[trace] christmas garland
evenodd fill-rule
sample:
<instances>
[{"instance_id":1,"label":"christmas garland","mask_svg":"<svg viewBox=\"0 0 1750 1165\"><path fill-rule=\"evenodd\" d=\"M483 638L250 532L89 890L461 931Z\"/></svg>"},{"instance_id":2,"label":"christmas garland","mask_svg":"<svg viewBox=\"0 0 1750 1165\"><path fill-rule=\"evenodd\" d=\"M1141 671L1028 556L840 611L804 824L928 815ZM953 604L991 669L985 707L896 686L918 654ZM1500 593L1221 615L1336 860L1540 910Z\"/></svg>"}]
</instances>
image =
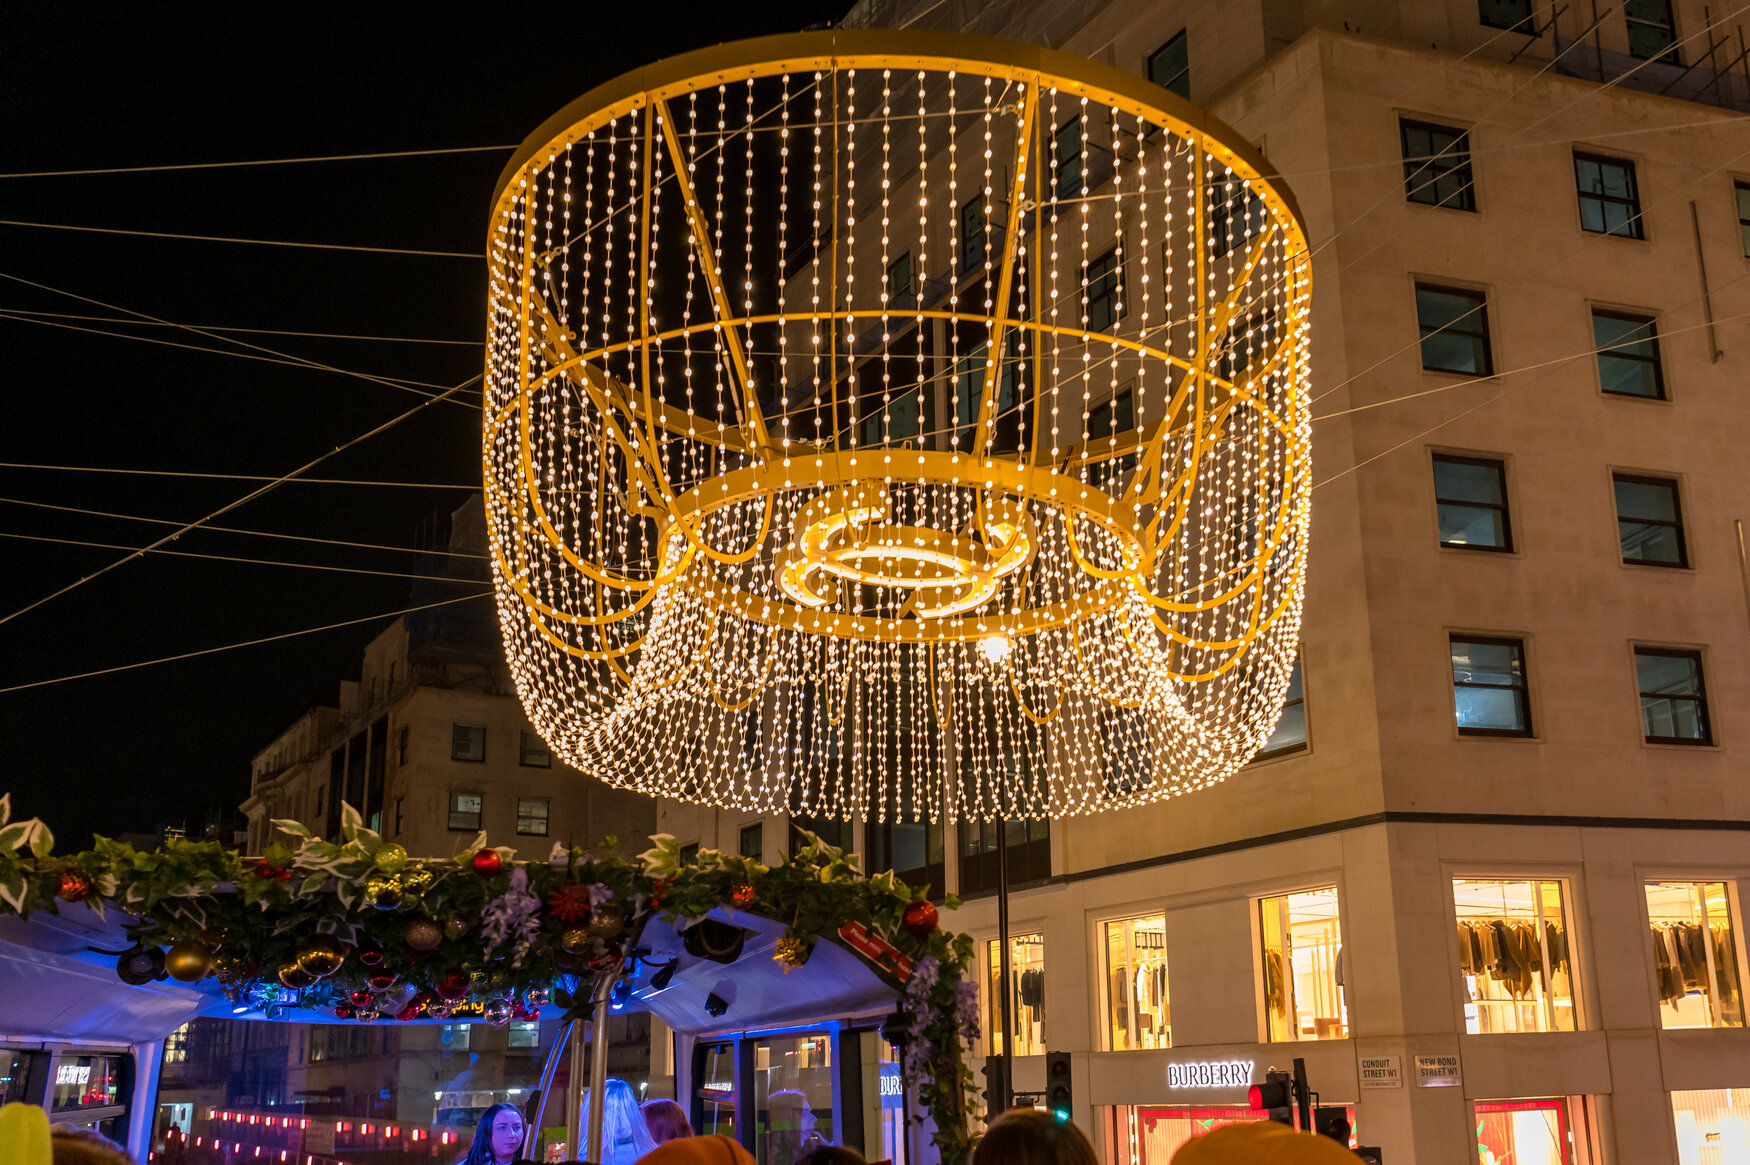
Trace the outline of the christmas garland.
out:
<instances>
[{"instance_id":1,"label":"christmas garland","mask_svg":"<svg viewBox=\"0 0 1750 1165\"><path fill-rule=\"evenodd\" d=\"M366 1021L479 1015L495 1025L534 1016L551 1001L573 1018L587 1013L594 982L621 973L644 925L653 918L686 924L726 906L787 924L774 956L788 971L803 965L822 936L840 936L901 988L903 1072L918 1094L944 1165L963 1165L969 1155L969 1117L976 1092L963 1050L979 1033L971 938L939 929L934 905L890 873L866 877L850 856L810 835L791 860L775 866L707 849L683 863L676 839L659 834L637 859L555 845L544 860L518 861L512 848L487 846L485 833L448 859L417 859L368 828L350 804L342 807L341 841L324 841L295 820L273 822L297 846L275 845L248 859L214 841L175 840L149 851L98 836L91 851L54 856L52 833L39 819L10 822L10 797L0 795L0 911L26 915L72 901L122 911L133 947L118 957L117 975L136 985L167 976L189 983L213 976L229 998L273 1012L287 1006L330 1009L336 1019Z\"/></svg>"}]
</instances>

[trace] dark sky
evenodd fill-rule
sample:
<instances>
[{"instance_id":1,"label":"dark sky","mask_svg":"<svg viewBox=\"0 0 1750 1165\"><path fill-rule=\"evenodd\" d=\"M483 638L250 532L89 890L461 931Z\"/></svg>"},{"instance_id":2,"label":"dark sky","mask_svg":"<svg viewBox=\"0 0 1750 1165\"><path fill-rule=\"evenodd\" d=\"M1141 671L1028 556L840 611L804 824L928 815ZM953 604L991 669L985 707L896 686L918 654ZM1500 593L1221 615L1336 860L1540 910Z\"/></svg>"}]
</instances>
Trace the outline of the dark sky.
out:
<instances>
[{"instance_id":1,"label":"dark sky","mask_svg":"<svg viewBox=\"0 0 1750 1165\"><path fill-rule=\"evenodd\" d=\"M795 29L842 16L849 2L495 5L103 5L39 0L0 5L0 174L515 144L569 100L624 70L702 45ZM0 224L0 462L278 476L420 403L413 393L345 375L51 326L42 321L213 349L229 345L175 328L113 323L131 312L198 326L478 341L485 325L482 261L121 236ZM0 792L11 791L15 813L45 818L69 847L106 834L199 820L208 804L235 805L247 795L250 758L311 703L332 702L378 622L99 677L0 692ZM492 186L510 150L413 158L55 177L0 177L0 220L473 253L482 249ZM153 554L0 624L0 689L396 610L408 603L407 579ZM0 533L141 547L174 528L39 507L46 504L189 522L247 493L261 483L0 468ZM466 495L462 490L288 484L218 520L218 525L409 548ZM443 402L326 462L311 476L423 483L478 483L478 411ZM237 339L352 371L451 386L479 371L479 347L236 333ZM0 536L0 619L121 557L124 552ZM196 531L172 544L181 551L392 571L419 569L412 554Z\"/></svg>"}]
</instances>

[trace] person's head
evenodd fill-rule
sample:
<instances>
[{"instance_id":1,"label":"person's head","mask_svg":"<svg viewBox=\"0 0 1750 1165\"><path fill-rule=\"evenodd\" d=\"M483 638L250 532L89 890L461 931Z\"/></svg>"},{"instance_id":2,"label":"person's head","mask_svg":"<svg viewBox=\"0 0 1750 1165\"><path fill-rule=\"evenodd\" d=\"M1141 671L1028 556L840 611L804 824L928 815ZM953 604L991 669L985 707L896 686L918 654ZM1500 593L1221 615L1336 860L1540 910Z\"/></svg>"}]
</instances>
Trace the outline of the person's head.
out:
<instances>
[{"instance_id":1,"label":"person's head","mask_svg":"<svg viewBox=\"0 0 1750 1165\"><path fill-rule=\"evenodd\" d=\"M487 1107L477 1127L472 1144L461 1165L504 1165L520 1156L524 1137L524 1123L520 1110L515 1106L504 1102Z\"/></svg>"},{"instance_id":2,"label":"person's head","mask_svg":"<svg viewBox=\"0 0 1750 1165\"><path fill-rule=\"evenodd\" d=\"M1053 1114L1033 1109L1014 1109L1003 1113L990 1123L973 1152L971 1165L1098 1165L1098 1159L1091 1143L1083 1132L1072 1123L1058 1120Z\"/></svg>"},{"instance_id":3,"label":"person's head","mask_svg":"<svg viewBox=\"0 0 1750 1165\"><path fill-rule=\"evenodd\" d=\"M756 1165L753 1156L731 1137L719 1135L676 1138L661 1145L638 1161L637 1165Z\"/></svg>"},{"instance_id":4,"label":"person's head","mask_svg":"<svg viewBox=\"0 0 1750 1165\"><path fill-rule=\"evenodd\" d=\"M93 1131L55 1128L51 1137L52 1165L133 1165L133 1161L122 1148L113 1141Z\"/></svg>"},{"instance_id":5,"label":"person's head","mask_svg":"<svg viewBox=\"0 0 1750 1165\"><path fill-rule=\"evenodd\" d=\"M694 1136L684 1108L673 1099L656 1098L645 1101L639 1108L652 1139L659 1145L675 1139Z\"/></svg>"},{"instance_id":6,"label":"person's head","mask_svg":"<svg viewBox=\"0 0 1750 1165\"><path fill-rule=\"evenodd\" d=\"M628 1144L640 1155L656 1147L631 1086L624 1079L609 1077L603 1089L602 1138L604 1157L617 1145ZM580 1142L586 1144L593 1090L586 1090L580 1117Z\"/></svg>"},{"instance_id":7,"label":"person's head","mask_svg":"<svg viewBox=\"0 0 1750 1165\"><path fill-rule=\"evenodd\" d=\"M824 1145L805 1154L796 1161L795 1165L867 1165L865 1158L853 1149L844 1146Z\"/></svg>"},{"instance_id":8,"label":"person's head","mask_svg":"<svg viewBox=\"0 0 1750 1165\"><path fill-rule=\"evenodd\" d=\"M1172 1157L1170 1165L1354 1165L1356 1156L1333 1139L1299 1131L1274 1121L1249 1121L1222 1127L1185 1143Z\"/></svg>"}]
</instances>

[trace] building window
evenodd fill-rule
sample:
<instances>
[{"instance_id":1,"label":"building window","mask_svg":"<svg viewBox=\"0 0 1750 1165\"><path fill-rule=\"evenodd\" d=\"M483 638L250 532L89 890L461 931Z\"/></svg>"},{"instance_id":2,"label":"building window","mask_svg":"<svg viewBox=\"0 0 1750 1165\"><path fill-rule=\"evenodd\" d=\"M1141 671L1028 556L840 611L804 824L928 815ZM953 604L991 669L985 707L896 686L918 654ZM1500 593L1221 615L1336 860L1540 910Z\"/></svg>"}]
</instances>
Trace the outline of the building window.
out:
<instances>
[{"instance_id":1,"label":"building window","mask_svg":"<svg viewBox=\"0 0 1750 1165\"><path fill-rule=\"evenodd\" d=\"M1681 510L1678 483L1673 480L1647 476L1615 473L1613 483L1622 557L1625 563L1687 568L1687 550Z\"/></svg>"},{"instance_id":2,"label":"building window","mask_svg":"<svg viewBox=\"0 0 1750 1165\"><path fill-rule=\"evenodd\" d=\"M485 761L485 748L486 730L484 726L458 724L452 726L452 760L480 763Z\"/></svg>"},{"instance_id":3,"label":"building window","mask_svg":"<svg viewBox=\"0 0 1750 1165\"><path fill-rule=\"evenodd\" d=\"M551 767L551 752L545 741L535 732L522 730L520 734L519 755L519 765L526 767L537 767L546 768Z\"/></svg>"},{"instance_id":4,"label":"building window","mask_svg":"<svg viewBox=\"0 0 1750 1165\"><path fill-rule=\"evenodd\" d=\"M1741 251L1746 257L1750 257L1750 183L1739 181L1734 183L1735 204L1740 232Z\"/></svg>"},{"instance_id":5,"label":"building window","mask_svg":"<svg viewBox=\"0 0 1750 1165\"><path fill-rule=\"evenodd\" d=\"M939 898L945 893L945 829L941 822L891 822L879 823L871 821L865 825L866 869L872 872L890 871L909 885L924 885L929 896Z\"/></svg>"},{"instance_id":6,"label":"building window","mask_svg":"<svg viewBox=\"0 0 1750 1165\"><path fill-rule=\"evenodd\" d=\"M1272 1042L1348 1038L1347 1008L1343 993L1342 951L1337 890L1334 885L1260 900L1261 967L1268 1039Z\"/></svg>"},{"instance_id":7,"label":"building window","mask_svg":"<svg viewBox=\"0 0 1750 1165\"><path fill-rule=\"evenodd\" d=\"M1673 65L1680 64L1673 9L1670 0L1626 0L1624 11L1630 55L1642 60L1659 60Z\"/></svg>"},{"instance_id":8,"label":"building window","mask_svg":"<svg viewBox=\"0 0 1750 1165\"><path fill-rule=\"evenodd\" d=\"M1285 693L1282 713L1271 735L1253 759L1264 759L1306 750L1308 738L1301 659L1297 658L1291 672L1290 681Z\"/></svg>"},{"instance_id":9,"label":"building window","mask_svg":"<svg viewBox=\"0 0 1750 1165\"><path fill-rule=\"evenodd\" d=\"M1531 0L1479 0L1479 22L1484 26L1530 35L1537 34L1533 17Z\"/></svg>"},{"instance_id":10,"label":"building window","mask_svg":"<svg viewBox=\"0 0 1750 1165\"><path fill-rule=\"evenodd\" d=\"M1636 239L1644 237L1641 210L1633 162L1576 152L1573 156L1583 230Z\"/></svg>"},{"instance_id":11,"label":"building window","mask_svg":"<svg viewBox=\"0 0 1750 1165\"><path fill-rule=\"evenodd\" d=\"M539 1022L516 1022L509 1025L507 1032L507 1048L514 1050L533 1050L539 1047Z\"/></svg>"},{"instance_id":12,"label":"building window","mask_svg":"<svg viewBox=\"0 0 1750 1165\"><path fill-rule=\"evenodd\" d=\"M973 822L962 820L958 828L960 841L959 888L962 896L996 890L998 883L998 825L994 822ZM1049 821L1045 819L1012 819L1003 823L1007 836L1007 862L1011 886L1041 880L1051 875Z\"/></svg>"},{"instance_id":13,"label":"building window","mask_svg":"<svg viewBox=\"0 0 1750 1165\"><path fill-rule=\"evenodd\" d=\"M1405 178L1405 196L1408 201L1469 211L1475 211L1474 184L1467 130L1400 118L1400 136Z\"/></svg>"},{"instance_id":14,"label":"building window","mask_svg":"<svg viewBox=\"0 0 1750 1165\"><path fill-rule=\"evenodd\" d=\"M409 727L402 726L398 729L397 738L397 764L407 764L409 740Z\"/></svg>"},{"instance_id":15,"label":"building window","mask_svg":"<svg viewBox=\"0 0 1750 1165\"><path fill-rule=\"evenodd\" d=\"M1576 1030L1571 957L1571 932L1566 921L1562 883L1552 880L1453 880L1460 969L1464 987L1466 1030L1470 1035Z\"/></svg>"},{"instance_id":16,"label":"building window","mask_svg":"<svg viewBox=\"0 0 1750 1165\"><path fill-rule=\"evenodd\" d=\"M1493 375L1486 298L1483 292L1418 283L1415 288L1422 366L1426 370L1484 376Z\"/></svg>"},{"instance_id":17,"label":"building window","mask_svg":"<svg viewBox=\"0 0 1750 1165\"><path fill-rule=\"evenodd\" d=\"M404 815L405 807L405 797L397 797L395 801L394 822L394 836L400 836L404 829L405 819Z\"/></svg>"},{"instance_id":18,"label":"building window","mask_svg":"<svg viewBox=\"0 0 1750 1165\"><path fill-rule=\"evenodd\" d=\"M913 271L912 256L908 250L892 261L887 270L887 305L892 308L902 308L911 306L913 302Z\"/></svg>"},{"instance_id":19,"label":"building window","mask_svg":"<svg viewBox=\"0 0 1750 1165\"><path fill-rule=\"evenodd\" d=\"M1568 1112L1569 1101L1563 1098L1517 1100L1479 1100L1474 1105L1478 1160L1484 1162L1542 1162L1548 1165L1576 1165L1572 1152L1571 1127ZM1583 1141L1585 1134L1583 1127L1576 1132Z\"/></svg>"},{"instance_id":20,"label":"building window","mask_svg":"<svg viewBox=\"0 0 1750 1165\"><path fill-rule=\"evenodd\" d=\"M1440 545L1444 547L1496 551L1512 551L1512 540L1503 461L1437 454L1432 459Z\"/></svg>"},{"instance_id":21,"label":"building window","mask_svg":"<svg viewBox=\"0 0 1750 1165\"><path fill-rule=\"evenodd\" d=\"M1044 985L1043 936L1039 934L1011 935L1011 988L1013 992L1012 1014L1015 1056L1031 1056L1044 1054L1043 1029ZM988 1034L988 1055L1005 1054L1001 1020L1000 945L996 940L986 943L988 977L984 997L987 1002L984 1029Z\"/></svg>"},{"instance_id":22,"label":"building window","mask_svg":"<svg viewBox=\"0 0 1750 1165\"><path fill-rule=\"evenodd\" d=\"M1646 743L1707 745L1712 743L1706 700L1701 653L1693 650L1637 646L1634 650L1637 680Z\"/></svg>"},{"instance_id":23,"label":"building window","mask_svg":"<svg viewBox=\"0 0 1750 1165\"><path fill-rule=\"evenodd\" d=\"M1147 71L1150 81L1183 98L1189 99L1189 70L1187 32L1182 29L1147 58Z\"/></svg>"},{"instance_id":24,"label":"building window","mask_svg":"<svg viewBox=\"0 0 1750 1165\"><path fill-rule=\"evenodd\" d=\"M1592 313L1596 354L1602 390L1607 393L1664 400L1665 395L1655 322L1651 317L1594 309Z\"/></svg>"},{"instance_id":25,"label":"building window","mask_svg":"<svg viewBox=\"0 0 1750 1165\"><path fill-rule=\"evenodd\" d=\"M1727 882L1647 882L1645 888L1657 978L1661 1023L1664 1028L1743 1027L1744 1021L1736 916L1730 886Z\"/></svg>"},{"instance_id":26,"label":"building window","mask_svg":"<svg viewBox=\"0 0 1750 1165\"><path fill-rule=\"evenodd\" d=\"M1115 246L1083 266L1083 282L1086 300L1086 326L1091 331L1103 331L1117 323L1125 314L1122 293L1119 262Z\"/></svg>"},{"instance_id":27,"label":"building window","mask_svg":"<svg viewBox=\"0 0 1750 1165\"><path fill-rule=\"evenodd\" d=\"M739 830L738 851L740 856L757 862L763 860L763 823L757 822L743 827Z\"/></svg>"},{"instance_id":28,"label":"building window","mask_svg":"<svg viewBox=\"0 0 1750 1165\"><path fill-rule=\"evenodd\" d=\"M449 799L448 829L455 831L479 831L482 827L483 795L475 793L459 793L451 792Z\"/></svg>"},{"instance_id":29,"label":"building window","mask_svg":"<svg viewBox=\"0 0 1750 1165\"><path fill-rule=\"evenodd\" d=\"M1055 197L1061 200L1076 195L1082 189L1083 151L1083 119L1078 115L1054 131L1052 156L1055 175L1054 183Z\"/></svg>"},{"instance_id":30,"label":"building window","mask_svg":"<svg viewBox=\"0 0 1750 1165\"><path fill-rule=\"evenodd\" d=\"M837 819L793 813L790 818L789 840L791 857L807 842L803 832L814 834L823 844L844 850L848 848L849 832L847 823Z\"/></svg>"},{"instance_id":31,"label":"building window","mask_svg":"<svg viewBox=\"0 0 1750 1165\"><path fill-rule=\"evenodd\" d=\"M1750 1088L1703 1090L1678 1090L1670 1093L1677 1141L1677 1160L1685 1165L1741 1160L1750 1149L1750 1121L1746 1121L1746 1112L1750 1110Z\"/></svg>"},{"instance_id":32,"label":"building window","mask_svg":"<svg viewBox=\"0 0 1750 1165\"><path fill-rule=\"evenodd\" d=\"M544 837L548 835L550 803L548 798L519 798L517 802L517 824L516 831L519 835Z\"/></svg>"},{"instance_id":33,"label":"building window","mask_svg":"<svg viewBox=\"0 0 1750 1165\"><path fill-rule=\"evenodd\" d=\"M313 817L322 818L326 812L328 785L325 783L317 787Z\"/></svg>"},{"instance_id":34,"label":"building window","mask_svg":"<svg viewBox=\"0 0 1750 1165\"><path fill-rule=\"evenodd\" d=\"M1226 181L1210 184L1207 222L1205 228L1211 258L1219 258L1257 238L1269 224L1269 216L1265 204L1247 182L1230 178Z\"/></svg>"},{"instance_id":35,"label":"building window","mask_svg":"<svg viewBox=\"0 0 1750 1165\"><path fill-rule=\"evenodd\" d=\"M1108 1051L1171 1048L1169 990L1163 914L1105 922L1105 979Z\"/></svg>"},{"instance_id":36,"label":"building window","mask_svg":"<svg viewBox=\"0 0 1750 1165\"><path fill-rule=\"evenodd\" d=\"M678 861L680 865L685 866L696 865L701 843L695 841L681 845L678 852Z\"/></svg>"},{"instance_id":37,"label":"building window","mask_svg":"<svg viewBox=\"0 0 1750 1165\"><path fill-rule=\"evenodd\" d=\"M965 273L986 263L988 256L988 231L985 196L979 195L962 206L959 213L959 227L961 250L961 274Z\"/></svg>"},{"instance_id":38,"label":"building window","mask_svg":"<svg viewBox=\"0 0 1750 1165\"><path fill-rule=\"evenodd\" d=\"M1520 639L1453 636L1449 640L1458 729L1461 735L1528 737L1532 735L1523 643Z\"/></svg>"}]
</instances>

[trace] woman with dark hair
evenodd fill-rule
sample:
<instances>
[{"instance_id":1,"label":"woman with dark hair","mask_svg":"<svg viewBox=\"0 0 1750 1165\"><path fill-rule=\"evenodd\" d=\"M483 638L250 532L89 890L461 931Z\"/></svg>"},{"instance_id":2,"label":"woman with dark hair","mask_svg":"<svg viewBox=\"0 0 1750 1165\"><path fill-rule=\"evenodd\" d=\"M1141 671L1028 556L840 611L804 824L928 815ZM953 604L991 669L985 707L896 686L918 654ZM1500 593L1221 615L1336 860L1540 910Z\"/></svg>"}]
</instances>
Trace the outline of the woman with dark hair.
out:
<instances>
[{"instance_id":1,"label":"woman with dark hair","mask_svg":"<svg viewBox=\"0 0 1750 1165\"><path fill-rule=\"evenodd\" d=\"M684 1108L674 1100L665 1098L652 1098L641 1103L640 1109L652 1139L659 1145L675 1139L692 1137L694 1134Z\"/></svg>"},{"instance_id":2,"label":"woman with dark hair","mask_svg":"<svg viewBox=\"0 0 1750 1165\"><path fill-rule=\"evenodd\" d=\"M1008 1110L992 1121L974 1149L971 1160L972 1165L1098 1165L1098 1158L1091 1143L1083 1132L1072 1123L1059 1121L1053 1114L1030 1108Z\"/></svg>"},{"instance_id":3,"label":"woman with dark hair","mask_svg":"<svg viewBox=\"0 0 1750 1165\"><path fill-rule=\"evenodd\" d=\"M501 1103L488 1107L483 1114L468 1152L458 1160L457 1165L510 1165L520 1157L524 1136L524 1124L520 1110L513 1104Z\"/></svg>"}]
</instances>

